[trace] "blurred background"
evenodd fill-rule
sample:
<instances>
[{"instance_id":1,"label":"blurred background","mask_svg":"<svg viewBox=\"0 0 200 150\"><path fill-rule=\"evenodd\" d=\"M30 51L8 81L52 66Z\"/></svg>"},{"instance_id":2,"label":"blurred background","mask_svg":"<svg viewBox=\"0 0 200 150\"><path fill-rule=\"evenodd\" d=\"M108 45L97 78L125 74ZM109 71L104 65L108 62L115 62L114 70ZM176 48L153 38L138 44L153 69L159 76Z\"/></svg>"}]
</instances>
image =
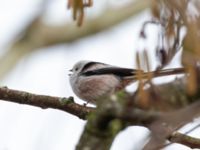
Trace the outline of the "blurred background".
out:
<instances>
[{"instance_id":1,"label":"blurred background","mask_svg":"<svg viewBox=\"0 0 200 150\"><path fill-rule=\"evenodd\" d=\"M10 88L40 94L64 97L74 96L76 102L82 104L84 103L75 96L70 87L68 79L68 71L72 68L73 64L80 60L93 60L124 67L136 68L135 59L136 51L144 48L148 48L151 66L151 70L155 69L157 65L155 55L152 51L156 47L159 28L154 25L150 25L145 29L148 36L146 40L140 38L140 32L144 22L151 19L151 11L147 8L148 4L141 3L141 9L134 11L133 1L129 0L100 0L102 1L94 0L94 6L86 10L83 26L81 28L77 27L75 22L72 22L71 11L67 9L67 0L62 0L58 1L52 0L1 0L0 13L0 86L7 86ZM0 101L0 150L73 150L78 141L86 121L84 121L63 111L48 109L43 110L39 108L26 105ZM129 150L133 149L136 150L141 148L147 139L148 130L141 127L131 127L119 134L112 147L113 150L118 150L122 149ZM179 149L187 149L189 148L175 144L167 149L174 149L178 145ZM180 62L174 62L173 66L178 66Z\"/></svg>"}]
</instances>

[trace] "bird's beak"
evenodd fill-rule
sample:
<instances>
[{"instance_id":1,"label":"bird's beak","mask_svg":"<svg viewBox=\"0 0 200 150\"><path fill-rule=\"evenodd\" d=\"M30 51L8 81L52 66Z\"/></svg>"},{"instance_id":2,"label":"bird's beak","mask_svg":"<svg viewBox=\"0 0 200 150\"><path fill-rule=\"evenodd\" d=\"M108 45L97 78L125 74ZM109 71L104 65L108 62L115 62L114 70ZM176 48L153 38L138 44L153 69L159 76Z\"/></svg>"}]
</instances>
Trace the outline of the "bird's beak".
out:
<instances>
[{"instance_id":1,"label":"bird's beak","mask_svg":"<svg viewBox=\"0 0 200 150\"><path fill-rule=\"evenodd\" d=\"M72 75L72 69L69 70L70 73L67 75L70 76Z\"/></svg>"}]
</instances>

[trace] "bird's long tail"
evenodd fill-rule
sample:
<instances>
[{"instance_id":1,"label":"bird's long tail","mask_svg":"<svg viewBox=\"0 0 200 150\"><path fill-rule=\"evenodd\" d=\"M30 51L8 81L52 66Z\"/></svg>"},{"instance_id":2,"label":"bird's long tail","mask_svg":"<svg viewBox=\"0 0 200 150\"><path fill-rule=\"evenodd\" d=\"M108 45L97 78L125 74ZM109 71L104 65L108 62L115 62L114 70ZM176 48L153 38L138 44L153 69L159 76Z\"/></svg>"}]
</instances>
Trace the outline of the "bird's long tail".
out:
<instances>
[{"instance_id":1,"label":"bird's long tail","mask_svg":"<svg viewBox=\"0 0 200 150\"><path fill-rule=\"evenodd\" d=\"M147 77L152 75L153 79L155 77L159 77L163 76L172 75L185 74L187 72L185 68L172 68L170 69L158 70L150 72L145 72L144 74L144 78L149 78Z\"/></svg>"},{"instance_id":2,"label":"bird's long tail","mask_svg":"<svg viewBox=\"0 0 200 150\"><path fill-rule=\"evenodd\" d=\"M188 71L184 68L174 68L170 69L159 70L148 72L144 72L140 70L136 70L136 71L133 76L128 76L124 77L119 87L116 88L116 90L124 89L127 86L136 81L141 80L147 79L148 80L153 79L151 78L166 76L171 75L186 74L187 72Z\"/></svg>"},{"instance_id":3,"label":"bird's long tail","mask_svg":"<svg viewBox=\"0 0 200 150\"><path fill-rule=\"evenodd\" d=\"M160 77L164 76L173 75L183 74L187 73L187 70L184 68L173 68L169 69L159 70L148 72L139 71L134 74L134 76L129 76L125 77L125 79L129 79L131 80L132 78L132 81L136 80L147 79L151 79L156 77Z\"/></svg>"}]
</instances>

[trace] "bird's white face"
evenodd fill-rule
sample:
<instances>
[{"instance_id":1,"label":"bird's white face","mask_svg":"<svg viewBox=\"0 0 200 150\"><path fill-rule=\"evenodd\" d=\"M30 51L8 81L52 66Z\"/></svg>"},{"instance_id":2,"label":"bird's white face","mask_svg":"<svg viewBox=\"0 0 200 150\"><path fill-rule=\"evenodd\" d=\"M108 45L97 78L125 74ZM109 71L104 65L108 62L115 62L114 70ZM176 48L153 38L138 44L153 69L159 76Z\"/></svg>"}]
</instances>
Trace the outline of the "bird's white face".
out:
<instances>
[{"instance_id":1,"label":"bird's white face","mask_svg":"<svg viewBox=\"0 0 200 150\"><path fill-rule=\"evenodd\" d=\"M69 74L70 78L69 76L70 82L70 83L74 89L75 82L77 81L80 74L80 73L85 66L85 65L89 63L91 61L83 60L78 62L77 62L70 71L73 73Z\"/></svg>"},{"instance_id":2,"label":"bird's white face","mask_svg":"<svg viewBox=\"0 0 200 150\"><path fill-rule=\"evenodd\" d=\"M71 76L78 75L87 63L89 63L89 61L83 60L84 61L80 61L76 63L70 71L73 73L69 76Z\"/></svg>"}]
</instances>

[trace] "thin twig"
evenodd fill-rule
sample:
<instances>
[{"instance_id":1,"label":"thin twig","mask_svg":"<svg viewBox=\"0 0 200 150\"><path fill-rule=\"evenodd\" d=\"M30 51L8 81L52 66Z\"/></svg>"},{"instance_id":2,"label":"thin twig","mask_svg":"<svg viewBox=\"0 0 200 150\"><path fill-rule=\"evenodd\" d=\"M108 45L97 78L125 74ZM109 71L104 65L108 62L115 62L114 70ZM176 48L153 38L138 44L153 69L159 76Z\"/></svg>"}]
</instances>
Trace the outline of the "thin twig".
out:
<instances>
[{"instance_id":1,"label":"thin twig","mask_svg":"<svg viewBox=\"0 0 200 150\"><path fill-rule=\"evenodd\" d=\"M196 138L189 136L188 135L176 132L173 134L172 134L170 138L169 137L170 142L175 143L179 143L187 146L191 148L200 148L200 139L198 138Z\"/></svg>"}]
</instances>

